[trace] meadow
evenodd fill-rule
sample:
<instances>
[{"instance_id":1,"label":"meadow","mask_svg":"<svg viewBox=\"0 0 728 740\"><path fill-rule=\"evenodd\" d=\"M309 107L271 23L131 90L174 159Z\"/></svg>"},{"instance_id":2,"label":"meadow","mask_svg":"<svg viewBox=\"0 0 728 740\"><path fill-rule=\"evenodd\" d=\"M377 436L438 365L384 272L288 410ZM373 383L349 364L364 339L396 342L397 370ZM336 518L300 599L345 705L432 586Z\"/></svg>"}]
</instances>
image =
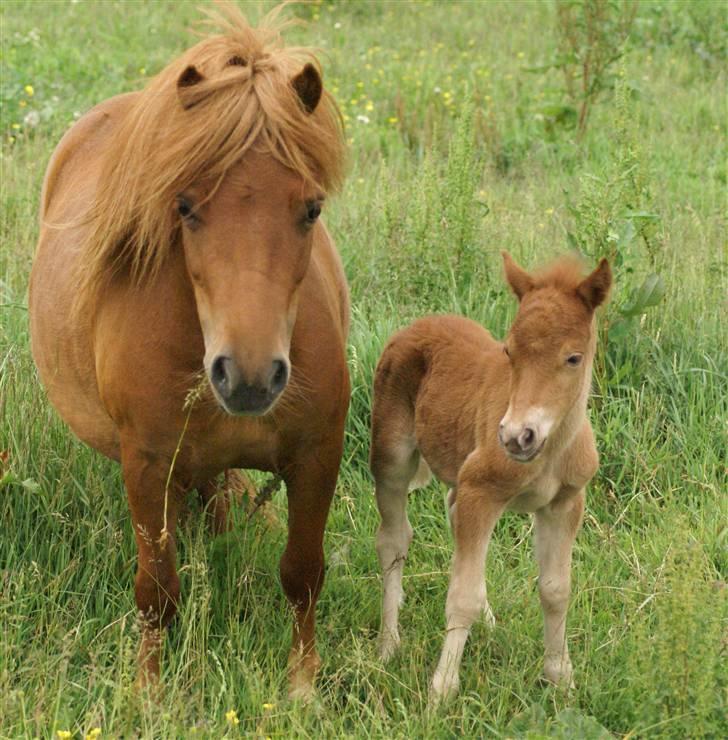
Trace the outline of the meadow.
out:
<instances>
[{"instance_id":1,"label":"meadow","mask_svg":"<svg viewBox=\"0 0 728 740\"><path fill-rule=\"evenodd\" d=\"M344 461L325 539L328 570L318 610L318 642L322 660L317 701L306 709L288 704L284 677L291 619L277 578L285 531L237 509L233 532L212 540L193 500L180 534L181 607L165 650L164 696L159 705L141 703L133 688L137 631L133 589L136 554L119 468L76 440L51 409L37 378L29 347L26 287L36 241L41 181L50 153L73 120L101 99L138 87L195 40L188 31L201 16L195 2L8 1L1 4L0 436L0 737L575 737L726 737L727 598L728 296L726 155L728 12L722 2L346 2L318 2L289 9L308 24L288 31L287 41L319 47L327 86L340 104L349 146L349 175L341 193L327 201L324 217L344 259L353 298L349 358L353 389ZM476 624L465 651L459 698L434 712L427 709L427 689L441 644L452 544L439 483L411 495L409 516L416 533L405 570L401 652L385 667L376 656L381 587L373 540L378 521L367 463L372 374L387 336L416 316L436 312L462 312L503 338L516 309L502 277L503 248L528 268L575 248L592 264L604 254L614 265L616 283L610 306L600 314L600 347L590 408L602 465L588 492L586 518L576 544L568 628L577 688L571 694L541 683L542 629L529 517L512 513L500 520L490 549L486 580L497 627ZM240 3L253 21L270 3ZM285 494L279 491L271 504L285 523Z\"/></svg>"}]
</instances>

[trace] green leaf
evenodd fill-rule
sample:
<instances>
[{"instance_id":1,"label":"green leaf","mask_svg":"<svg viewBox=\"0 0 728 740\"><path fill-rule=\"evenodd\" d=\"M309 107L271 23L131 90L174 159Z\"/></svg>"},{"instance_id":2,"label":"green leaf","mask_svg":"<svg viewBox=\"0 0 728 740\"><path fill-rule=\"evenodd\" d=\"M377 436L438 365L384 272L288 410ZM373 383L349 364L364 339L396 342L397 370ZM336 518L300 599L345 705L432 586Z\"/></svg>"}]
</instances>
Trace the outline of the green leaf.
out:
<instances>
[{"instance_id":1,"label":"green leaf","mask_svg":"<svg viewBox=\"0 0 728 740\"><path fill-rule=\"evenodd\" d=\"M664 282L659 275L652 273L646 277L644 281L640 287L632 292L632 294L626 305L619 310L623 317L632 317L641 315L649 308L657 305L663 297L665 292L665 287Z\"/></svg>"},{"instance_id":2,"label":"green leaf","mask_svg":"<svg viewBox=\"0 0 728 740\"><path fill-rule=\"evenodd\" d=\"M625 340L625 339L632 331L632 320L625 318L619 318L610 325L608 332L608 337L609 341L619 343Z\"/></svg>"}]
</instances>

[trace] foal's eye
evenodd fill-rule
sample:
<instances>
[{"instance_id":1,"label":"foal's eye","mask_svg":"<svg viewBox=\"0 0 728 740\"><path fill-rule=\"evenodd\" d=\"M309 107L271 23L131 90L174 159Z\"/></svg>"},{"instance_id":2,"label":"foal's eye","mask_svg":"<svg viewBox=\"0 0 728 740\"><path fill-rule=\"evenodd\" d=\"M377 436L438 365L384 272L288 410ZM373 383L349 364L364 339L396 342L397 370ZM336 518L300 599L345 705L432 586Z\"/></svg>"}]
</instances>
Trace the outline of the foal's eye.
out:
<instances>
[{"instance_id":1,"label":"foal's eye","mask_svg":"<svg viewBox=\"0 0 728 740\"><path fill-rule=\"evenodd\" d=\"M310 201L306 203L306 221L308 225L312 225L318 218L321 212L321 203L318 201Z\"/></svg>"},{"instance_id":2,"label":"foal's eye","mask_svg":"<svg viewBox=\"0 0 728 740\"><path fill-rule=\"evenodd\" d=\"M566 362L568 366L572 367L576 367L580 365L582 361L582 355L578 353L574 353L568 357Z\"/></svg>"}]
</instances>

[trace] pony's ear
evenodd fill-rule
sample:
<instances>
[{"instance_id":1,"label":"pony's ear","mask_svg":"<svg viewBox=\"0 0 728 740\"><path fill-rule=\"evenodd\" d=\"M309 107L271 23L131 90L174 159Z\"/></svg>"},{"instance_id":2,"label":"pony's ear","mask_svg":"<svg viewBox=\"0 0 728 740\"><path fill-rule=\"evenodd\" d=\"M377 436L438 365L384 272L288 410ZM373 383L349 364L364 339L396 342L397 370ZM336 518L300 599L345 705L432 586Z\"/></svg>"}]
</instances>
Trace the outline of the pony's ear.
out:
<instances>
[{"instance_id":1,"label":"pony's ear","mask_svg":"<svg viewBox=\"0 0 728 740\"><path fill-rule=\"evenodd\" d=\"M612 272L607 258L602 258L597 268L579 284L576 290L577 294L582 300L590 311L594 310L606 300L612 283Z\"/></svg>"},{"instance_id":2,"label":"pony's ear","mask_svg":"<svg viewBox=\"0 0 728 740\"><path fill-rule=\"evenodd\" d=\"M177 81L177 94L182 107L186 110L192 107L200 100L199 93L194 90L194 87L204 80L204 76L200 73L194 65L188 65L180 75Z\"/></svg>"},{"instance_id":3,"label":"pony's ear","mask_svg":"<svg viewBox=\"0 0 728 740\"><path fill-rule=\"evenodd\" d=\"M527 272L517 265L508 253L504 251L502 255L504 263L505 273L506 279L519 301L521 300L526 293L533 289L534 285L533 279Z\"/></svg>"},{"instance_id":4,"label":"pony's ear","mask_svg":"<svg viewBox=\"0 0 728 740\"><path fill-rule=\"evenodd\" d=\"M178 88L183 88L193 86L201 82L204 78L194 65L188 65L178 78L177 84Z\"/></svg>"},{"instance_id":5,"label":"pony's ear","mask_svg":"<svg viewBox=\"0 0 728 740\"><path fill-rule=\"evenodd\" d=\"M319 73L313 64L308 63L304 66L303 70L291 79L291 84L299 98L306 112L310 114L314 111L320 101L323 90L322 80Z\"/></svg>"}]
</instances>

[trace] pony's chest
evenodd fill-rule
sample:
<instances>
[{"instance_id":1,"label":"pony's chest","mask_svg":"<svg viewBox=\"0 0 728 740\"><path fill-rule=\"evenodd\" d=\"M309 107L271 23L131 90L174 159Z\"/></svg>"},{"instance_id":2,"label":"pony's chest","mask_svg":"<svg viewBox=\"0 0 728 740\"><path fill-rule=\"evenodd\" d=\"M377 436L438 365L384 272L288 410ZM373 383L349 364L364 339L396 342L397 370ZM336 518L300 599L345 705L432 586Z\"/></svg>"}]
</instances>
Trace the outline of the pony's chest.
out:
<instances>
[{"instance_id":1,"label":"pony's chest","mask_svg":"<svg viewBox=\"0 0 728 740\"><path fill-rule=\"evenodd\" d=\"M533 513L547 505L556 497L563 485L561 478L550 471L544 471L512 499L508 506L508 510L524 513Z\"/></svg>"}]
</instances>

